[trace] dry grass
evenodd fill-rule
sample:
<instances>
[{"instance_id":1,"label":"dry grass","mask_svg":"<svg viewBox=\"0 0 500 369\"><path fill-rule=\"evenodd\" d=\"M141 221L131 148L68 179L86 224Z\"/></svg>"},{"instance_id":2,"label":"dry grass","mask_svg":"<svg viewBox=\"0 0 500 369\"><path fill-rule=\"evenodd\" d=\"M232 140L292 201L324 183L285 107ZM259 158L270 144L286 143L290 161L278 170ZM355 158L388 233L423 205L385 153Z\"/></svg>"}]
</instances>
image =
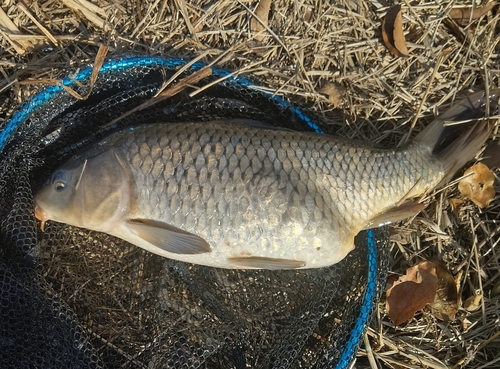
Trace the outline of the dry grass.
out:
<instances>
[{"instance_id":1,"label":"dry grass","mask_svg":"<svg viewBox=\"0 0 500 369\"><path fill-rule=\"evenodd\" d=\"M272 91L313 108L341 135L379 142L385 145L400 145L458 98L470 92L500 86L500 13L498 6L478 23L462 28L464 40L460 41L446 24L447 13L452 6L473 4L448 0L433 2L422 0L402 3L404 14L403 21L410 54L409 58L394 58L386 49L380 39L381 18L391 3L363 0L320 1L316 0L273 0L268 25L259 35L250 31L250 17L257 3L248 1L158 0L24 0L5 0L0 10L0 94L0 118L4 118L13 106L20 103L45 81L57 79L84 64L93 62L101 43L109 46L108 56L135 53L193 58L202 55L202 60L227 69L256 76ZM394 329L381 306L378 319L373 320L369 334L374 356L379 366L422 368L500 368L500 251L497 245L500 236L499 199L482 211L469 202L456 214L451 211L447 199L458 196L455 184L435 195L432 204L415 219L394 228L392 273L402 273L409 266L423 259L441 258L457 278L460 296L464 300L478 291L484 297L476 312L460 310L454 323L443 323L424 311L402 327ZM325 82L336 82L346 88L346 96L340 109L333 109L327 97L317 92Z\"/></svg>"}]
</instances>

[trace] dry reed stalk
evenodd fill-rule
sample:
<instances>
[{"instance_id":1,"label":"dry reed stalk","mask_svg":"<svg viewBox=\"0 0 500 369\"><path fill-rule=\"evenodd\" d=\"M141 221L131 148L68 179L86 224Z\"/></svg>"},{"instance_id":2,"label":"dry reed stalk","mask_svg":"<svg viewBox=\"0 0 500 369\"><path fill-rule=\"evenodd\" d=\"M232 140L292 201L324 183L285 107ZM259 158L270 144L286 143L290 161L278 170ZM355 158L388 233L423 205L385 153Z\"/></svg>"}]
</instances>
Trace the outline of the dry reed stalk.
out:
<instances>
[{"instance_id":1,"label":"dry reed stalk","mask_svg":"<svg viewBox=\"0 0 500 369\"><path fill-rule=\"evenodd\" d=\"M381 19L388 7L376 0L303 1L273 0L270 15L258 40L250 26L257 2L161 0L62 0L30 3L29 9L9 0L0 10L0 71L5 79L0 84L0 92L10 104L18 103L31 93L40 80L56 80L80 65L93 62L103 41L109 46L108 57L132 53L197 58L240 74L250 74L262 80L266 91L284 96L311 108L329 124L329 130L343 136L373 141L388 146L396 146L407 141L456 100L472 91L500 86L500 14L498 7L477 22L457 28L448 22L447 14L458 2L449 0L434 2L423 0L402 3L404 28L409 51L408 59L395 58L386 50L380 38ZM500 198L481 211L468 202L457 211L450 210L449 199L458 196L455 180L444 188L428 195L431 205L415 218L394 226L391 272L402 275L407 267L423 259L441 258L457 277L459 293L463 300L479 290L483 297L480 309L471 313L461 308L454 323L439 322L426 310L401 327L394 329L382 310L380 320L371 323L377 334L370 334L375 360L391 368L446 367L480 369L490 364L498 367L500 299L500 254L498 246L500 235ZM332 108L327 98L318 91L324 81L343 84L347 89L347 106L342 110ZM113 319L127 321L125 310L108 312ZM1 105L2 120L8 109ZM83 285L89 281L77 280L74 285ZM124 256L133 251L123 250ZM95 296L96 302L105 297ZM69 269L78 267L76 262Z\"/></svg>"}]
</instances>

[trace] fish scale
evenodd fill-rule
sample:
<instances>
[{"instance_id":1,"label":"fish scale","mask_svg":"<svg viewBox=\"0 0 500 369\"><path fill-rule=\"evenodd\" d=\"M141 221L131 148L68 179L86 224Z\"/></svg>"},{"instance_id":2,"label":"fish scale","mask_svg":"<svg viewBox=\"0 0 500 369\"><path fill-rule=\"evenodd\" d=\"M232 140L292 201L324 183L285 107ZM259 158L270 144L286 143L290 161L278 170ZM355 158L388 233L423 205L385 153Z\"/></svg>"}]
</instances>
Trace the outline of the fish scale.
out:
<instances>
[{"instance_id":1,"label":"fish scale","mask_svg":"<svg viewBox=\"0 0 500 369\"><path fill-rule=\"evenodd\" d=\"M448 126L444 122L455 117L478 116L478 111L484 108L486 98L484 93L475 95L451 108L404 147L397 149L380 149L359 141L339 139L328 135L266 127L263 123L244 119L203 122L162 123L134 127L117 132L73 158L57 170L35 197L37 217L44 222L50 219L109 233L162 256L214 267L283 269L323 267L333 264L343 259L354 247L354 238L363 228L376 226L413 215L426 206L410 200L422 196L450 177L457 169L473 156L488 137L490 130L488 120L477 120L467 124Z\"/></svg>"},{"instance_id":2,"label":"fish scale","mask_svg":"<svg viewBox=\"0 0 500 369\"><path fill-rule=\"evenodd\" d=\"M179 150L179 159L174 159L175 175L164 175L162 179L166 183L177 183L173 210L166 206L155 207L155 218L197 235L209 241L215 257L224 259L233 256L261 256L283 259L303 260L307 266L312 258L316 264L322 258L327 265L352 249L352 239L370 218L392 205L391 196L393 191L404 195L412 188L401 180L391 183L387 182L377 190L364 191L362 183L383 183L386 171L411 172L411 162L407 161L408 169L398 160L387 163L392 151L372 150L372 165L366 154L367 147L353 147L330 137L288 131L251 129L232 124L212 123L208 136L206 124L191 124L156 125L137 128L126 140L119 134L113 141L131 165L137 188L151 187L152 177L150 169L153 159L147 146L156 144L158 135L172 137L167 145ZM211 183L200 176L202 166L196 166L196 158L209 152L208 161L216 159L211 153L220 143L224 148L224 154L219 160L219 165L210 172ZM196 187L205 192L211 192L214 202L204 206L208 214L193 215L193 201L198 195L198 191L190 192L190 188ZM158 198L165 196L161 186L153 186L161 192L150 191L140 196L142 203L141 209L154 209ZM303 161L298 158L314 157L305 143L307 139L316 140L314 147L319 153L316 160ZM269 150L260 158L254 155L255 148L265 144L269 141ZM323 207L314 212L318 204L310 199L318 188ZM366 198L376 199L377 207L367 211ZM131 215L135 218L150 218L152 213L143 211ZM206 228L207 216L216 220L217 227ZM139 156L127 147L133 147L141 140ZM281 221L269 227L265 225L274 217ZM310 182L309 178L322 178L319 182ZM222 247L228 244L232 245L229 252ZM416 182L421 173L407 182ZM244 238L238 229L246 228ZM293 249L286 245L303 244ZM310 257L320 249L322 254ZM404 157L408 152L401 152L398 156ZM259 244L259 248L245 243ZM232 191L240 184L238 192ZM228 209L228 203L235 205ZM386 170L379 169L382 164ZM280 204L287 205L279 209Z\"/></svg>"}]
</instances>

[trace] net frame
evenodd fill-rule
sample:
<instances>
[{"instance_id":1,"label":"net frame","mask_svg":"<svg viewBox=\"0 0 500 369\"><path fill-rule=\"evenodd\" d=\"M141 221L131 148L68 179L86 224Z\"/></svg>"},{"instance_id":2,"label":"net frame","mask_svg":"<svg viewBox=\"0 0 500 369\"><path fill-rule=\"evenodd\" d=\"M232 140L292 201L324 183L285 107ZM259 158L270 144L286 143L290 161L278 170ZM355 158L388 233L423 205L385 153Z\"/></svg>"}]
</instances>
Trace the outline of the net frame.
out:
<instances>
[{"instance_id":1,"label":"net frame","mask_svg":"<svg viewBox=\"0 0 500 369\"><path fill-rule=\"evenodd\" d=\"M28 203L18 204L16 198L31 199L33 189L57 166L84 146L119 128L138 123L138 114L128 117L92 136L90 140L80 137L87 118L75 117L83 110L96 108L99 117L105 109L98 106L110 79L117 83L108 99L122 93L131 85L138 84L145 91L134 94L134 104L144 101L156 93L164 79L146 82L140 79L138 70L152 70L169 75L187 64L186 60L174 58L131 56L105 62L100 70L98 80L88 99L81 101L71 96L63 86L85 92L93 67L84 68L74 75L63 79L60 85L47 87L36 94L7 120L0 131L0 149L3 168L19 168L19 172L2 171L0 178L2 189L14 180L20 184L5 192L13 195L13 201L3 197L0 208L6 220L2 223L2 247L0 253L4 260L0 268L3 278L1 284L2 317L12 315L15 296L4 291L5 286L15 286L12 291L27 290L25 300L44 311L42 318L17 316L11 321L46 322L39 327L41 332L60 330L57 334L68 347L62 349L58 346L38 347L37 358L33 361L33 355L25 352L24 362L59 362L50 355L64 350L64 361L82 367L140 367L145 364L132 354L128 354L88 328L71 306L61 299L44 276L46 266L40 260L40 248L47 235L41 235L33 218L33 210ZM337 266L319 271L300 271L312 275L323 273L334 279L337 273L348 270L349 262L363 267L363 275L356 280L356 295L346 302L337 296L328 301L328 305L340 305L342 320L329 334L327 344L309 344L304 342L320 334L316 333L332 325L331 318L317 317L318 327L309 327L309 338L302 337L290 361L286 361L288 347L278 347L273 355L268 353L261 367L305 367L328 368L348 368L353 361L363 333L383 289L388 261L388 237L386 228L362 232L356 239L356 250ZM195 117L211 120L218 106L199 110L199 106L221 103L225 110L221 117L246 117L267 119L266 123L270 123L285 128L323 132L322 125L308 112L295 106L283 98L260 89L257 82L222 69L212 68L212 75L199 83L204 84L223 80L192 101L167 100L156 108L168 119L182 120L175 109L195 105L193 113L188 114L186 120ZM210 367L256 367L255 353L249 354L244 351L251 345L243 339L247 333L242 332L241 337L232 341L233 358L226 361L228 355L209 360L201 354L194 365L185 360L182 365L189 367L205 366ZM20 367L14 356L19 357L21 342L15 341L14 350L4 350L0 355L8 367ZM289 271L226 271L225 273L262 278L275 274L291 275ZM92 333L100 337L97 341L123 357L118 366L106 359L105 350L97 348ZM185 266L174 261L165 261L173 270L173 274L186 273L181 278L189 278ZM0 323L0 338L7 342L13 331L8 325ZM177 80L206 66L202 63L194 63ZM305 359L313 350L304 348L309 345L318 348L313 359ZM207 272L207 268L194 266L193 270L201 275ZM21 331L30 324L11 323ZM78 119L73 127L64 125L69 119ZM55 226L52 233L61 232L64 227ZM24 343L34 340L24 337ZM262 115L259 110L272 113Z\"/></svg>"}]
</instances>

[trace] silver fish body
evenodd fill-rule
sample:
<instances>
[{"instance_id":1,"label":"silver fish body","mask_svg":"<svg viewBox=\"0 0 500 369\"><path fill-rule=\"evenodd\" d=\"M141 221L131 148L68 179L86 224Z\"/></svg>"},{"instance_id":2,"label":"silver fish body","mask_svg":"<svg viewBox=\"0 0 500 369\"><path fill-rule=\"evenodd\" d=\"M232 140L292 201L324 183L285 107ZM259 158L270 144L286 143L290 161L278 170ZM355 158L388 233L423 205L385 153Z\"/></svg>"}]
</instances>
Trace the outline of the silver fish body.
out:
<instances>
[{"instance_id":1,"label":"silver fish body","mask_svg":"<svg viewBox=\"0 0 500 369\"><path fill-rule=\"evenodd\" d=\"M433 151L444 128L442 122L435 123L404 148L391 150L373 148L362 142L339 139L328 135L260 127L249 121L214 121L199 123L160 123L131 128L115 133L61 167L35 196L36 216L44 222L50 219L114 235L159 255L188 262L223 268L255 268L282 269L323 267L339 262L353 249L355 235L365 227L372 226L407 199L421 196L431 190L473 155L488 136L489 129L472 143L460 144L460 151L438 155ZM408 213L394 212L387 219L403 218L420 210L421 205L417 204Z\"/></svg>"}]
</instances>

